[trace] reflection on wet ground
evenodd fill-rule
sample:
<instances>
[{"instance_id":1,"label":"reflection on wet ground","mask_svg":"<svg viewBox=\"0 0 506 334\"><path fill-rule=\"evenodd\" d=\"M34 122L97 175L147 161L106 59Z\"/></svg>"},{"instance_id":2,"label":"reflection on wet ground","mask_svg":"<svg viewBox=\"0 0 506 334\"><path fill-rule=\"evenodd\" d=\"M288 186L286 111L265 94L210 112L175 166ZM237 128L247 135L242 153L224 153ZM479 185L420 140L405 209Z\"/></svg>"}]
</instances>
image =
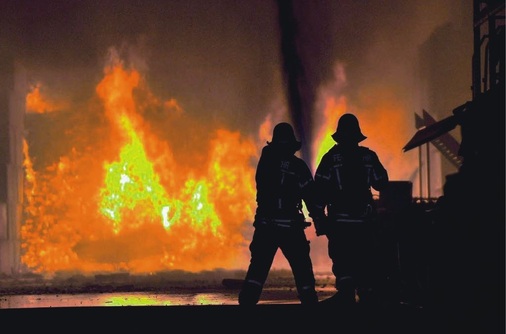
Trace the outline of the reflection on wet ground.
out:
<instances>
[{"instance_id":1,"label":"reflection on wet ground","mask_svg":"<svg viewBox=\"0 0 506 334\"><path fill-rule=\"evenodd\" d=\"M112 306L190 306L213 305L238 305L237 299L244 272L215 271L200 273L169 272L152 275L141 275L119 274L84 276L65 276L49 279L38 276L18 277L4 277L0 279L0 309L45 308ZM293 277L290 271L272 271L262 293L260 304L298 304L297 292L294 285ZM332 275L326 273L317 276L317 290L320 299L324 299L332 295L335 291Z\"/></svg>"},{"instance_id":2,"label":"reflection on wet ground","mask_svg":"<svg viewBox=\"0 0 506 334\"><path fill-rule=\"evenodd\" d=\"M89 294L43 295L24 295L4 296L0 297L0 308L35 308L58 307L77 307L100 306L163 306L186 305L225 305L236 304L234 296L220 293L199 293L190 295L178 294L157 294L141 292L130 292L128 293L111 293Z\"/></svg>"},{"instance_id":3,"label":"reflection on wet ground","mask_svg":"<svg viewBox=\"0 0 506 334\"><path fill-rule=\"evenodd\" d=\"M176 293L129 292L86 293L72 294L40 294L18 295L8 295L0 296L0 309L39 308L62 307L129 306L190 306L213 305L238 305L237 301L238 291L234 290L227 291L211 291ZM296 304L300 303L294 290L288 289L266 289L263 294L259 304ZM324 299L332 295L334 290L329 288L320 290L319 295L320 299Z\"/></svg>"},{"instance_id":4,"label":"reflection on wet ground","mask_svg":"<svg viewBox=\"0 0 506 334\"><path fill-rule=\"evenodd\" d=\"M112 276L45 281L35 278L13 280L9 278L0 279L0 322L5 328L9 323L20 328L36 324L38 330L46 328L49 332L58 327L67 330L72 327L62 326L65 321L85 332L95 332L106 324L113 324L116 330L124 329L130 332L134 326L145 333L151 325L154 331L161 327L183 328L186 332L205 333L214 329L221 333L242 331L246 328L251 332L268 332L276 327L284 332L292 330L314 332L320 329L326 333L330 327L334 332L349 333L365 333L442 334L459 333L470 324L480 328L476 333L489 333L482 326L496 327L491 321L495 313L483 320L472 315L460 314L461 307L449 307L425 308L387 298L379 304L369 304L342 307L327 303L308 308L300 304L292 279L284 279L283 275L273 276L269 286L263 290L259 306L252 308L238 306L237 299L241 280L227 273L211 279L193 275L185 279L167 279L159 280L157 276L146 279L128 275L123 277ZM328 298L336 292L330 275L317 276L317 290L320 301Z\"/></svg>"},{"instance_id":5,"label":"reflection on wet ground","mask_svg":"<svg viewBox=\"0 0 506 334\"><path fill-rule=\"evenodd\" d=\"M190 333L202 333L211 332L228 333L247 332L251 333L288 332L326 332L330 331L342 333L432 333L424 330L433 328L422 310L400 308L384 309L369 309L358 304L354 307L340 307L321 303L315 307L300 305L294 290L286 289L268 290L256 307L238 306L237 301L237 291L224 292L178 293L116 292L73 294L5 295L0 297L0 322L4 327L11 325L18 329L35 326L37 330L54 332L61 329L67 332L76 328L83 332L95 332L112 328L116 331L131 332L135 331L146 332L163 329L183 330ZM331 294L331 290L319 294L321 301Z\"/></svg>"}]
</instances>

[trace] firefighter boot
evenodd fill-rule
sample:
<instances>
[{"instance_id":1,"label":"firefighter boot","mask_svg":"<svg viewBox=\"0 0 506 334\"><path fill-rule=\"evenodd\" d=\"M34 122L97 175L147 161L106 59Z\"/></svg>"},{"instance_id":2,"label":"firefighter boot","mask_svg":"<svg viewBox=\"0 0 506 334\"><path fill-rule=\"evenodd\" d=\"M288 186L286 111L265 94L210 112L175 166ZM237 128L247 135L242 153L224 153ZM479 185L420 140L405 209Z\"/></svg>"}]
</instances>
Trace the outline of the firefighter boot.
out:
<instances>
[{"instance_id":1,"label":"firefighter boot","mask_svg":"<svg viewBox=\"0 0 506 334\"><path fill-rule=\"evenodd\" d=\"M314 305L318 303L318 299L317 294L314 288L312 287L305 287L301 289L298 296L300 300L302 305Z\"/></svg>"},{"instance_id":2,"label":"firefighter boot","mask_svg":"<svg viewBox=\"0 0 506 334\"><path fill-rule=\"evenodd\" d=\"M377 306L379 302L378 297L375 292L372 288L368 288L362 287L357 289L358 301L362 306L369 307Z\"/></svg>"},{"instance_id":3,"label":"firefighter boot","mask_svg":"<svg viewBox=\"0 0 506 334\"><path fill-rule=\"evenodd\" d=\"M245 281L239 294L239 298L238 299L239 305L250 306L256 305L259 301L263 286L257 282Z\"/></svg>"},{"instance_id":4,"label":"firefighter boot","mask_svg":"<svg viewBox=\"0 0 506 334\"><path fill-rule=\"evenodd\" d=\"M355 285L354 281L352 277L347 276L339 279L336 283L337 293L331 297L321 302L323 303L331 305L348 306L352 306L356 304Z\"/></svg>"}]
</instances>

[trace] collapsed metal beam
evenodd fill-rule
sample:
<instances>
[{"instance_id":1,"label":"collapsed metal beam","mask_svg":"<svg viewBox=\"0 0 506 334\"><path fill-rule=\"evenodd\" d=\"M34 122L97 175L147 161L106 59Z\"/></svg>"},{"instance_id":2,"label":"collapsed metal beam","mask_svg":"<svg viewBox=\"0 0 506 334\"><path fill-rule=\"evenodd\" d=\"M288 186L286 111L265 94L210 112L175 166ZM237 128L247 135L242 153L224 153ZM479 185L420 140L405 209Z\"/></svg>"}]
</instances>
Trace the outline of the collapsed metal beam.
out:
<instances>
[{"instance_id":1,"label":"collapsed metal beam","mask_svg":"<svg viewBox=\"0 0 506 334\"><path fill-rule=\"evenodd\" d=\"M418 130L408 143L403 147L403 151L405 152L424 144L432 141L444 134L454 129L461 121L463 113L470 109L472 102L466 102L466 103L458 107L453 110L453 115L446 118L440 121L427 125L427 122L425 121L426 126Z\"/></svg>"}]
</instances>

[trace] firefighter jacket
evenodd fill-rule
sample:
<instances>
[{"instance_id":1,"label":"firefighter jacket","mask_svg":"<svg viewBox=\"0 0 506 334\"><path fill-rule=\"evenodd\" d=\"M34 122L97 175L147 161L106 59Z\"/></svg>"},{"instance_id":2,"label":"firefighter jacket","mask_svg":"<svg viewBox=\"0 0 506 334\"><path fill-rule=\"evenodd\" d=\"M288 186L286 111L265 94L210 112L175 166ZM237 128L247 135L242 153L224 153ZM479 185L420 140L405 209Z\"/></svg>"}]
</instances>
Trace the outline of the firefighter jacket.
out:
<instances>
[{"instance_id":1,"label":"firefighter jacket","mask_svg":"<svg viewBox=\"0 0 506 334\"><path fill-rule=\"evenodd\" d=\"M303 211L302 201L304 201L308 210L310 216L314 209L313 199L314 195L314 181L313 176L305 161L294 155L295 150L281 146L273 145L268 145L263 148L258 164L255 177L257 194L256 196L257 206L254 226L264 225L286 227L305 227L305 217Z\"/></svg>"},{"instance_id":2,"label":"firefighter jacket","mask_svg":"<svg viewBox=\"0 0 506 334\"><path fill-rule=\"evenodd\" d=\"M371 188L380 191L387 186L389 178L386 170L381 163L376 153L368 148L357 145L348 145L336 144L322 157L315 174L315 184L317 197L316 204L319 210L326 210L329 221L353 222L366 220L376 213Z\"/></svg>"}]
</instances>

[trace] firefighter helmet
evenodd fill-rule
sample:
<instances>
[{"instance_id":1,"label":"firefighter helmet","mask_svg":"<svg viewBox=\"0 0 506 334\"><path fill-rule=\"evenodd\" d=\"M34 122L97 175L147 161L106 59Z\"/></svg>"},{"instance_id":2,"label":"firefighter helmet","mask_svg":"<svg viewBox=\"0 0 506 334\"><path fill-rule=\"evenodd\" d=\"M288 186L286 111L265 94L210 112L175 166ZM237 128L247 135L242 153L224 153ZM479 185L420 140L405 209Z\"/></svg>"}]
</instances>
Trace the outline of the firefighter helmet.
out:
<instances>
[{"instance_id":1,"label":"firefighter helmet","mask_svg":"<svg viewBox=\"0 0 506 334\"><path fill-rule=\"evenodd\" d=\"M368 138L362 134L357 117L354 114L346 113L341 116L338 122L337 128L334 134L332 134L332 138L337 142L360 142Z\"/></svg>"},{"instance_id":2,"label":"firefighter helmet","mask_svg":"<svg viewBox=\"0 0 506 334\"><path fill-rule=\"evenodd\" d=\"M273 130L273 134L272 141L267 143L270 145L276 145L290 147L298 151L301 147L301 141L296 140L293 128L290 124L285 122L281 122L276 125Z\"/></svg>"}]
</instances>

